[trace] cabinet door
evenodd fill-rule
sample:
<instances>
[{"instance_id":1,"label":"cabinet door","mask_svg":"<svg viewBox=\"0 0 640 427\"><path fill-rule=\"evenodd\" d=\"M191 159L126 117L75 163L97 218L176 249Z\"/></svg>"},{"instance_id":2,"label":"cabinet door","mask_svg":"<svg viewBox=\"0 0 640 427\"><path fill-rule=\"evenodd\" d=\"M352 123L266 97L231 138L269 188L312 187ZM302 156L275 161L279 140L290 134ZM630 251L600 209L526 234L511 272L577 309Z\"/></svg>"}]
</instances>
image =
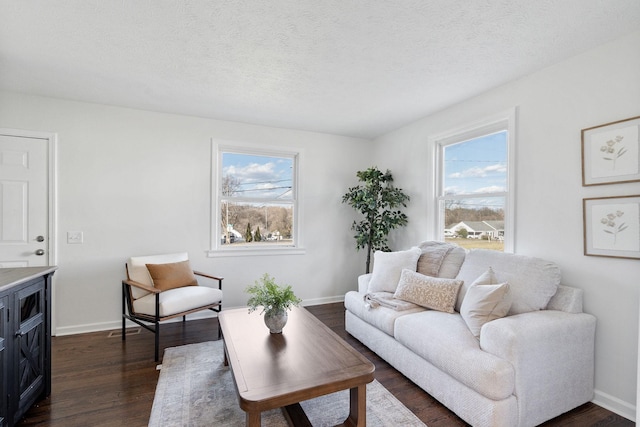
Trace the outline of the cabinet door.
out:
<instances>
[{"instance_id":1,"label":"cabinet door","mask_svg":"<svg viewBox=\"0 0 640 427\"><path fill-rule=\"evenodd\" d=\"M8 300L8 296L0 297L0 427L4 427L8 425L8 374L9 374L7 365L8 361L7 350L9 332L8 323L8 311L7 306Z\"/></svg>"},{"instance_id":2,"label":"cabinet door","mask_svg":"<svg viewBox=\"0 0 640 427\"><path fill-rule=\"evenodd\" d=\"M14 415L14 421L18 420L43 392L45 385L45 341L46 335L45 326L45 292L44 279L40 278L32 284L17 292L14 300L15 310L12 316L16 322L17 329L14 344L14 390L19 400L17 411Z\"/></svg>"}]
</instances>

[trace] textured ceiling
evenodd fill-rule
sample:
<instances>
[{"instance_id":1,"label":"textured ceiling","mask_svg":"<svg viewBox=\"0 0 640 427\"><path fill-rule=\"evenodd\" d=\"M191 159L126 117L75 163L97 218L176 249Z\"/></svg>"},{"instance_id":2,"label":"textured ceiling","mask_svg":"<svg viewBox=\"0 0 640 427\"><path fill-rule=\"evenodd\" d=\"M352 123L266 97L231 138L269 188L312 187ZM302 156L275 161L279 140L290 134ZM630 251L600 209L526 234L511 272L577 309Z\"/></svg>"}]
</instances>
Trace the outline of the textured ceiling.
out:
<instances>
[{"instance_id":1,"label":"textured ceiling","mask_svg":"<svg viewBox=\"0 0 640 427\"><path fill-rule=\"evenodd\" d=\"M374 137L490 89L637 30L640 20L640 0L384 0L217 0L0 0L0 89L11 91L172 113L369 138Z\"/></svg>"}]
</instances>

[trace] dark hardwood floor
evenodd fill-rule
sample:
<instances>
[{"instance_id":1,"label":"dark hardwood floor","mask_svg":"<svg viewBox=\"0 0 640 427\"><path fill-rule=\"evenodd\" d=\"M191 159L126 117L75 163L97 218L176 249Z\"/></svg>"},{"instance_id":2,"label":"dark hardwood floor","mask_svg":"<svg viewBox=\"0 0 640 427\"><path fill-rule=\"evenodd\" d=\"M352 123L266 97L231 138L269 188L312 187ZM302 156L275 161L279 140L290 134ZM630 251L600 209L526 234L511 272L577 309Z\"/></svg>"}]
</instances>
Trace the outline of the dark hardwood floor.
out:
<instances>
[{"instance_id":1,"label":"dark hardwood floor","mask_svg":"<svg viewBox=\"0 0 640 427\"><path fill-rule=\"evenodd\" d=\"M50 426L71 427L102 426L147 426L158 376L153 357L153 334L144 330L136 334L137 329L130 329L125 344L121 341L118 330L111 338L108 332L102 332L52 338L52 397L38 402L27 414L19 426ZM467 426L464 422L344 331L344 309L341 303L308 307L310 311L374 363L376 367L375 377L426 424L430 427ZM194 321L165 324L160 344L163 348L217 339L217 319L207 319ZM634 426L632 422L592 403L588 403L544 424L545 427L556 426Z\"/></svg>"}]
</instances>

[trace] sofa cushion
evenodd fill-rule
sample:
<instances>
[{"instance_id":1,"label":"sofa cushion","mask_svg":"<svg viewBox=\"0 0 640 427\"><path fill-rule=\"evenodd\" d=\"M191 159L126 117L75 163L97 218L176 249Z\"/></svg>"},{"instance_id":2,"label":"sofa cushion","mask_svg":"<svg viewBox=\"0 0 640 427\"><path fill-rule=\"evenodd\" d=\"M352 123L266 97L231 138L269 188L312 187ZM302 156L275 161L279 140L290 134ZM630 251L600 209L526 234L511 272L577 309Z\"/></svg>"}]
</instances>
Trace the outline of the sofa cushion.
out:
<instances>
[{"instance_id":1,"label":"sofa cushion","mask_svg":"<svg viewBox=\"0 0 640 427\"><path fill-rule=\"evenodd\" d=\"M173 263L153 264L146 264L146 266L152 279L153 285L154 287L163 291L186 286L197 286L198 283L188 260Z\"/></svg>"},{"instance_id":2,"label":"sofa cushion","mask_svg":"<svg viewBox=\"0 0 640 427\"><path fill-rule=\"evenodd\" d=\"M449 313L453 313L458 292L462 282L458 280L432 277L405 269L402 272L394 297L406 301L431 309Z\"/></svg>"},{"instance_id":3,"label":"sofa cushion","mask_svg":"<svg viewBox=\"0 0 640 427\"><path fill-rule=\"evenodd\" d=\"M511 306L512 302L509 283L495 284L482 284L474 283L468 290L461 307L460 313L473 335L479 338L482 326L491 321L506 316Z\"/></svg>"},{"instance_id":4,"label":"sofa cushion","mask_svg":"<svg viewBox=\"0 0 640 427\"><path fill-rule=\"evenodd\" d=\"M406 347L461 383L490 399L498 401L509 397L514 393L515 381L515 371L513 365L505 360L482 350L477 339L472 334L459 314L452 314L436 311L428 310L423 312L400 317L396 320L395 331L395 338Z\"/></svg>"},{"instance_id":5,"label":"sofa cushion","mask_svg":"<svg viewBox=\"0 0 640 427\"><path fill-rule=\"evenodd\" d=\"M459 311L469 286L491 266L498 283L508 282L512 295L512 304L508 314L517 314L540 310L544 309L560 284L560 268L552 262L533 257L506 253L491 250L475 249L467 253L463 264L456 278L465 281L460 289L455 309Z\"/></svg>"},{"instance_id":6,"label":"sofa cushion","mask_svg":"<svg viewBox=\"0 0 640 427\"><path fill-rule=\"evenodd\" d=\"M414 313L425 311L425 309L421 307L406 310L398 311L382 306L375 308L369 308L364 299L365 294L353 291L349 291L345 296L344 302L345 308L359 318L371 325L391 336L394 336L394 330L395 320L400 317Z\"/></svg>"},{"instance_id":7,"label":"sofa cushion","mask_svg":"<svg viewBox=\"0 0 640 427\"><path fill-rule=\"evenodd\" d=\"M420 256L421 252L418 247L414 247L408 250L392 252L375 251L374 256L374 262L372 276L370 280L368 292L377 292L384 291L393 293L396 289L403 269L416 270L417 261Z\"/></svg>"}]
</instances>

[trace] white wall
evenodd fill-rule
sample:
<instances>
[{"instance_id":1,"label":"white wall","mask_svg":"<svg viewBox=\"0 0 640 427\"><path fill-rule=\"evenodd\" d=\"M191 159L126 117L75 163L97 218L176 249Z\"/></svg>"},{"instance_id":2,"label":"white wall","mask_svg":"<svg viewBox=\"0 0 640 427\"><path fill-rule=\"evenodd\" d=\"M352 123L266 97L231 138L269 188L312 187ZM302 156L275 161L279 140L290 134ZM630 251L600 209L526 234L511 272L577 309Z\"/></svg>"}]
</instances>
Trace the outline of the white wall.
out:
<instances>
[{"instance_id":1,"label":"white wall","mask_svg":"<svg viewBox=\"0 0 640 427\"><path fill-rule=\"evenodd\" d=\"M266 272L292 287L298 296L311 303L341 299L346 291L356 287L356 276L364 270L362 254L357 252L349 228L355 214L350 207L341 203L341 195L357 181L355 172L368 166L370 141L323 134L264 127L8 93L0 93L0 127L53 132L58 134L58 271L55 276L55 323L58 334L116 328L120 319L121 279L125 277L124 264L128 256L187 250L195 268L224 277L225 307L246 306L245 288ZM301 207L304 213L302 220L306 255L206 258L210 242L211 138L269 144L303 150ZM66 231L84 231L84 244L66 244Z\"/></svg>"},{"instance_id":2,"label":"white wall","mask_svg":"<svg viewBox=\"0 0 640 427\"><path fill-rule=\"evenodd\" d=\"M516 207L516 252L553 260L561 266L565 284L582 288L585 292L584 310L597 316L596 349L596 401L634 420L636 396L636 373L638 346L638 300L640 284L640 261L583 256L582 198L640 194L640 182L583 188L581 182L581 129L640 115L640 31L629 36L585 53L411 124L376 140L376 158L380 167L392 169L397 185L404 188L412 197L409 213L410 223L396 244L397 248L407 247L427 238L427 221L431 219L431 203L425 196L431 168L427 165L428 153L433 147L427 145L427 138L518 106L518 127Z\"/></svg>"}]
</instances>

